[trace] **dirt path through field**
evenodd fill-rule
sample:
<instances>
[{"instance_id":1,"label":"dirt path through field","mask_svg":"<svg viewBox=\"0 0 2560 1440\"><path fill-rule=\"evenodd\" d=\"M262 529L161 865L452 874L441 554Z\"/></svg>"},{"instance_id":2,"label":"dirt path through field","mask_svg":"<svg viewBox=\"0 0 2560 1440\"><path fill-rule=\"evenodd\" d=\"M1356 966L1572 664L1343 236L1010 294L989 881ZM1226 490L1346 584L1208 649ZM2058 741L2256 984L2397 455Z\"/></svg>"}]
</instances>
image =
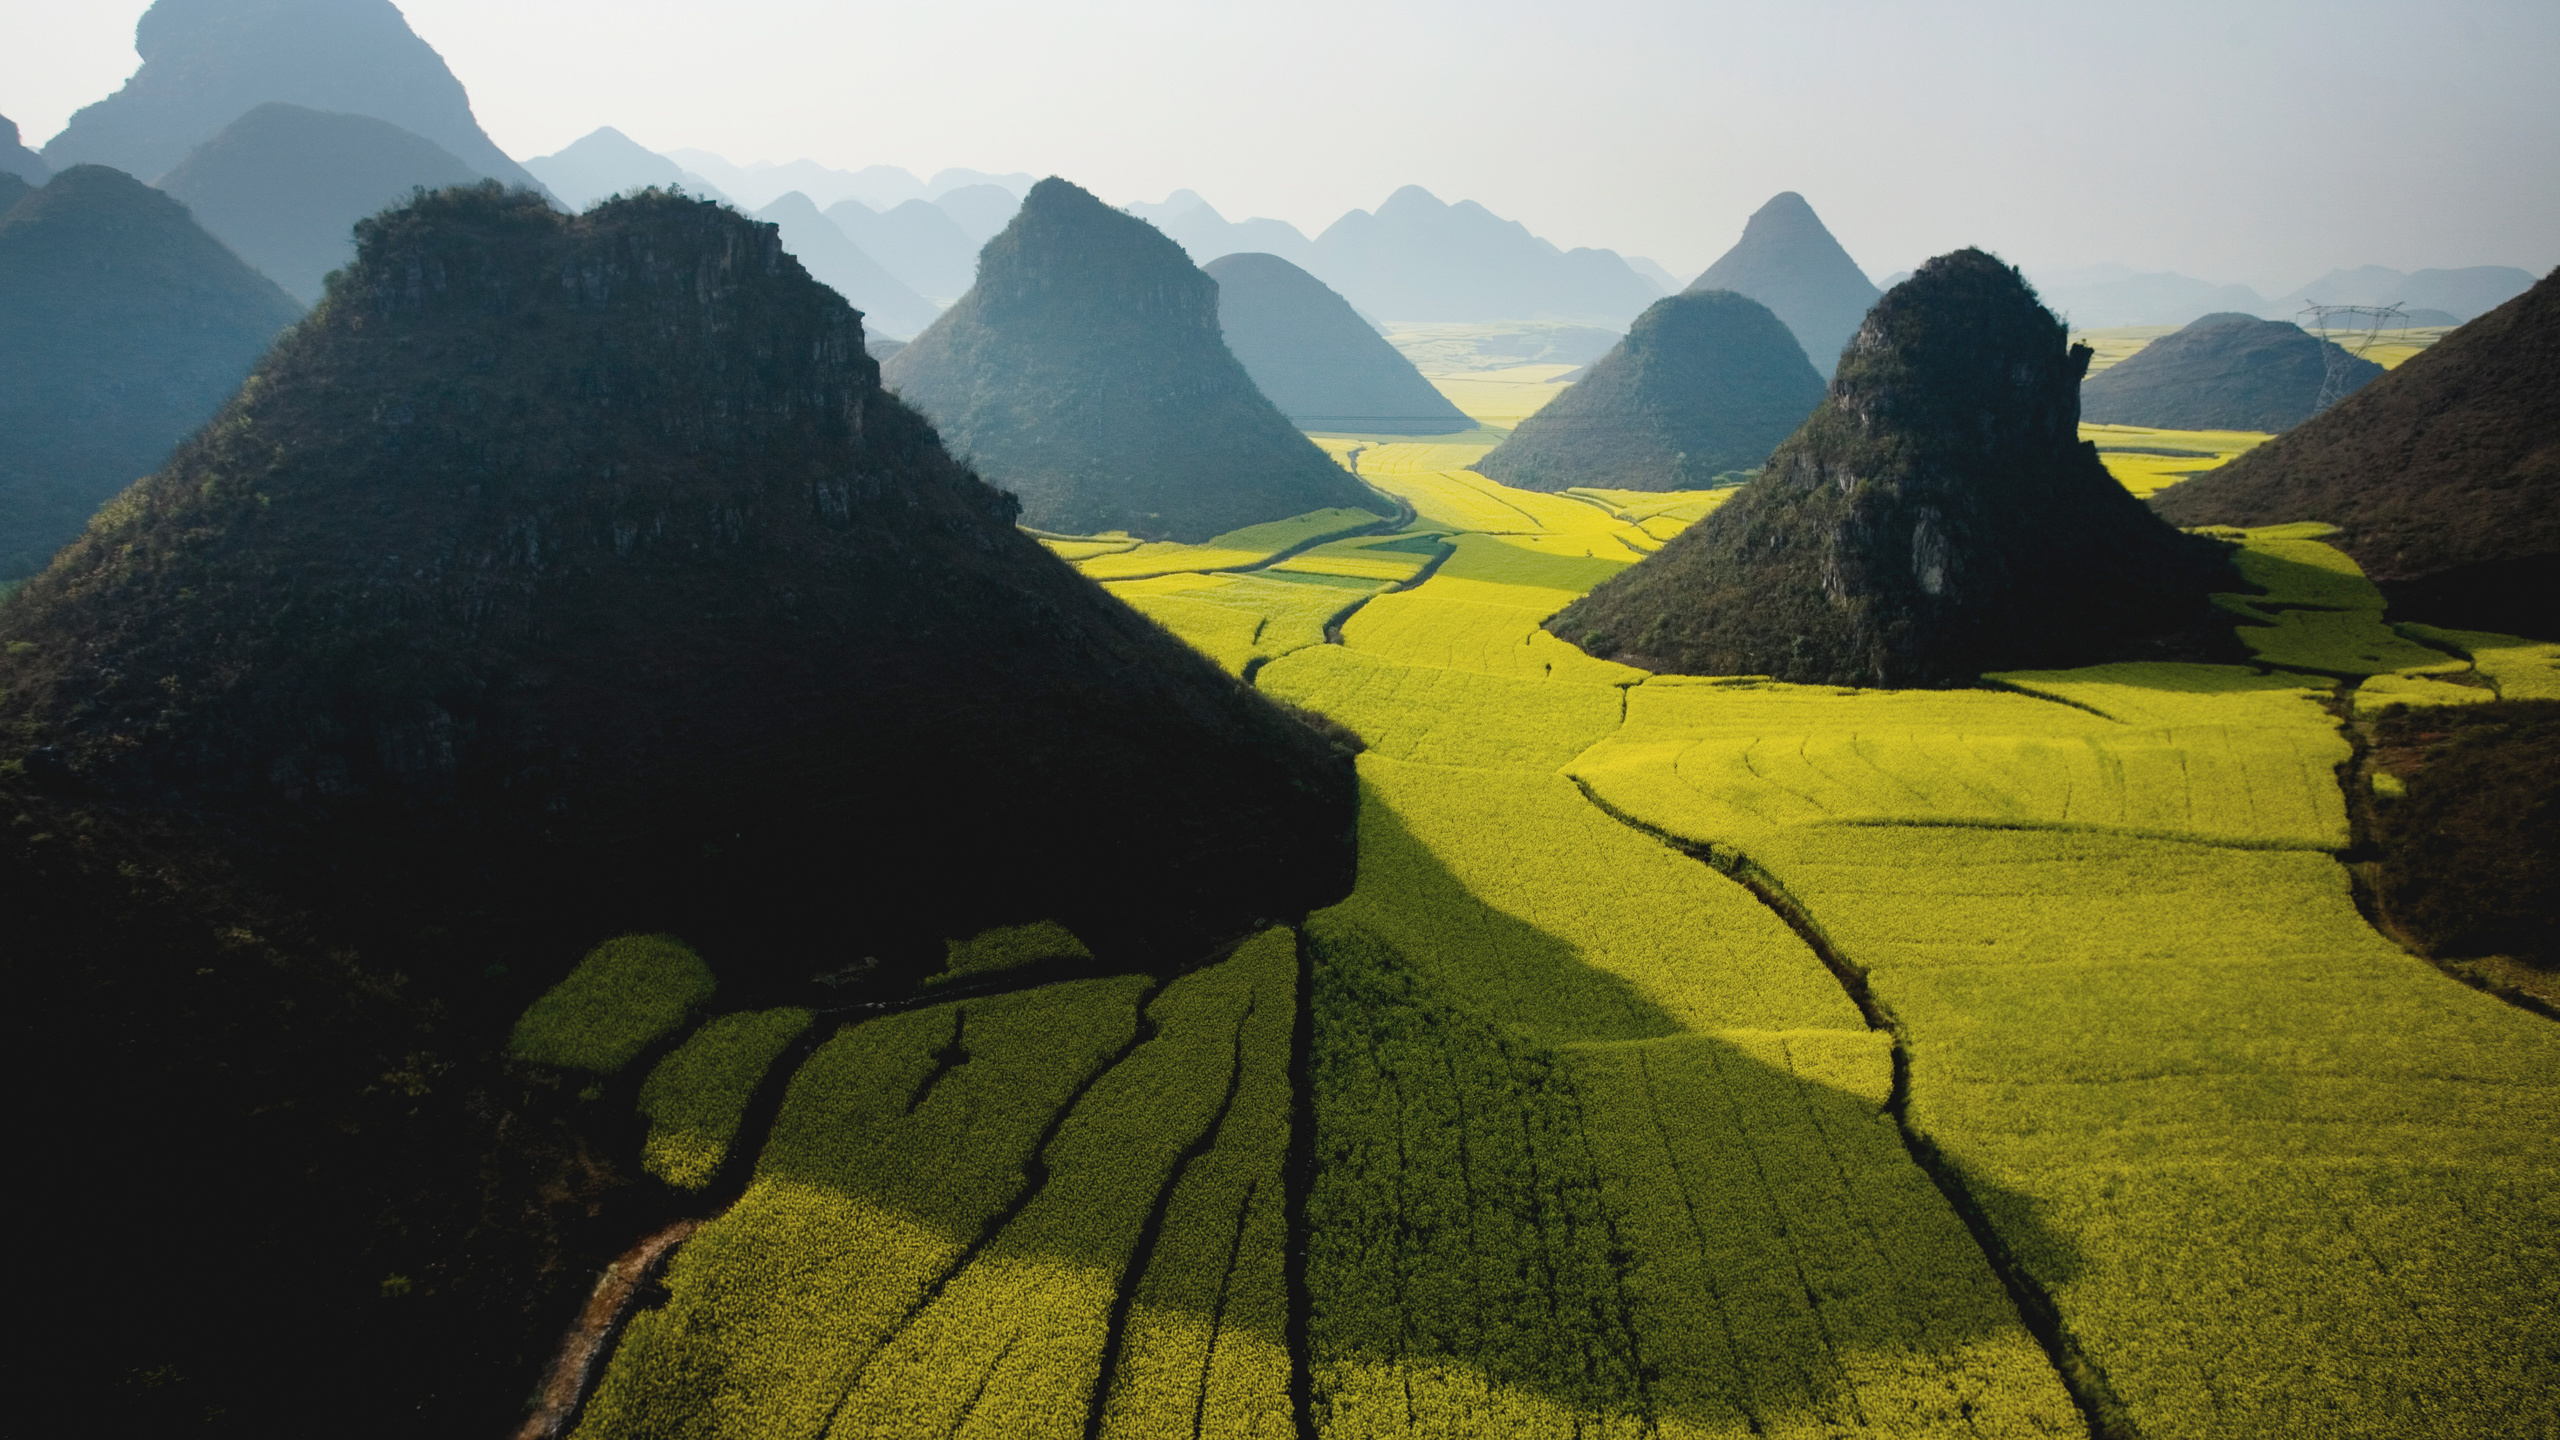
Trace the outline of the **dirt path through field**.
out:
<instances>
[{"instance_id":1,"label":"dirt path through field","mask_svg":"<svg viewBox=\"0 0 2560 1440\"><path fill-rule=\"evenodd\" d=\"M650 1234L607 1267L581 1313L566 1335L543 1382L540 1405L517 1433L516 1440L559 1440L571 1430L623 1327L649 1282L656 1278L676 1248L705 1222L693 1218L676 1221Z\"/></svg>"}]
</instances>

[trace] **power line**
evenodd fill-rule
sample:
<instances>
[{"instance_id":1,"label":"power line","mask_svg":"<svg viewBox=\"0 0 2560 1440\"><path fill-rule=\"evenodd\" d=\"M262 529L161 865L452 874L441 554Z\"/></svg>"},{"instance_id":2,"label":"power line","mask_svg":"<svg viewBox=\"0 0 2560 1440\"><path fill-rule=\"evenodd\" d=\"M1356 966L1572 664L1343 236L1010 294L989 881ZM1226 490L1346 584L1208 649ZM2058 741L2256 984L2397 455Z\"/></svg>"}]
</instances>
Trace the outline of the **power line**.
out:
<instances>
[{"instance_id":1,"label":"power line","mask_svg":"<svg viewBox=\"0 0 2560 1440\"><path fill-rule=\"evenodd\" d=\"M2323 340L2324 380L2312 412L2319 415L2346 394L2351 360L2360 360L2379 339L2382 330L2407 328L2403 301L2380 306L2356 305L2326 305L2307 302L2296 315L2302 329L2319 334ZM2333 328L2346 335L2353 349L2330 334ZM2333 327L2333 317L2348 323Z\"/></svg>"}]
</instances>

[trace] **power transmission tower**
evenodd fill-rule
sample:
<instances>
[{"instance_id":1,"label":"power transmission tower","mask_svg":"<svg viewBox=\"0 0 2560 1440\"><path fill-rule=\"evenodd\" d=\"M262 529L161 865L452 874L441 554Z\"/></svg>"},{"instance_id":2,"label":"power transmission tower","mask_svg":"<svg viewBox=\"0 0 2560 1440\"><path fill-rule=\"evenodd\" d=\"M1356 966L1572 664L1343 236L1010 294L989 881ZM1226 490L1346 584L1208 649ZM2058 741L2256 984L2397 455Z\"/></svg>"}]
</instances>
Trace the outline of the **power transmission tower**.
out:
<instances>
[{"instance_id":1,"label":"power transmission tower","mask_svg":"<svg viewBox=\"0 0 2560 1440\"><path fill-rule=\"evenodd\" d=\"M2349 359L2360 359L2378 340L2382 330L2405 328L2404 301L2382 306L2348 305L2326 305L2306 302L2296 317L2302 328L2329 342L2323 346L2324 380L2312 412L2319 415L2345 395Z\"/></svg>"}]
</instances>

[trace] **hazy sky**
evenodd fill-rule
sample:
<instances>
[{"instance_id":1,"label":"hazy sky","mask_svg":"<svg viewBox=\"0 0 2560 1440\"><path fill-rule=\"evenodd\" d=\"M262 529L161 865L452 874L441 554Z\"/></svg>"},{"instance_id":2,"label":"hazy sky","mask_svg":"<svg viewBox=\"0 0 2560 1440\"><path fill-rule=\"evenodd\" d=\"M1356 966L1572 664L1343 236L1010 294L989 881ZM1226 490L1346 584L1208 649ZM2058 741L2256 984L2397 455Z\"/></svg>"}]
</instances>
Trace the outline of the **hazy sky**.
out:
<instances>
[{"instance_id":1,"label":"hazy sky","mask_svg":"<svg viewBox=\"0 0 2560 1440\"><path fill-rule=\"evenodd\" d=\"M1276 215L1310 232L1409 183L1482 203L1557 242L1650 255L1685 277L1714 259L1768 194L1799 189L1874 277L1961 244L1982 244L2033 270L2112 261L2287 291L2336 266L2518 265L2542 274L2560 260L2560 2L2352 3L1792 0L1747 4L1614 0L1305 0L1252 4L1181 0L932 0L902 5L816 0L400 0L408 18L467 85L484 128L512 155L542 155L605 123L656 149L695 147L752 159L1060 173L1119 203L1194 187L1230 216ZM147 0L0 0L0 108L39 146L76 107L112 91L136 65L131 29Z\"/></svg>"}]
</instances>

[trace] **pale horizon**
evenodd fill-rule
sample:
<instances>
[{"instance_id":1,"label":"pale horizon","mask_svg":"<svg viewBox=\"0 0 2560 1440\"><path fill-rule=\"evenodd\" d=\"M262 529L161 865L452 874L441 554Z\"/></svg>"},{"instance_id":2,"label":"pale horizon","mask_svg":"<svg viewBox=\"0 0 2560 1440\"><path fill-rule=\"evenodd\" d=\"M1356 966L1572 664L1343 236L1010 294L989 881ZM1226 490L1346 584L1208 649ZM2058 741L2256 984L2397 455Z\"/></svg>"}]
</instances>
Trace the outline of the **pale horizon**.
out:
<instances>
[{"instance_id":1,"label":"pale horizon","mask_svg":"<svg viewBox=\"0 0 2560 1440\"><path fill-rule=\"evenodd\" d=\"M518 160L552 153L604 125L653 150L705 149L736 162L1059 174L1120 205L1194 189L1229 218L1278 217L1310 235L1412 183L1447 201L1474 200L1563 247L1594 246L1655 260L1685 281L1732 244L1749 214L1778 191L1802 192L1860 266L1876 280L1958 246L1981 245L2035 273L2115 264L2286 293L2335 268L2511 265L2542 275L2560 261L2560 97L2545 64L2560 48L2560 8L2521 3L2228 6L2150 2L2083 14L2015 3L1677 6L1621 0L1566 11L1520 4L1297 5L1282 11L1116 0L1067 13L1013 1L851 13L811 0L741 0L713 11L665 0L402 0L401 10L462 81L490 137ZM13 43L0 56L0 107L35 148L133 72L132 27L149 0L90 0L77 8L0 0Z\"/></svg>"}]
</instances>

